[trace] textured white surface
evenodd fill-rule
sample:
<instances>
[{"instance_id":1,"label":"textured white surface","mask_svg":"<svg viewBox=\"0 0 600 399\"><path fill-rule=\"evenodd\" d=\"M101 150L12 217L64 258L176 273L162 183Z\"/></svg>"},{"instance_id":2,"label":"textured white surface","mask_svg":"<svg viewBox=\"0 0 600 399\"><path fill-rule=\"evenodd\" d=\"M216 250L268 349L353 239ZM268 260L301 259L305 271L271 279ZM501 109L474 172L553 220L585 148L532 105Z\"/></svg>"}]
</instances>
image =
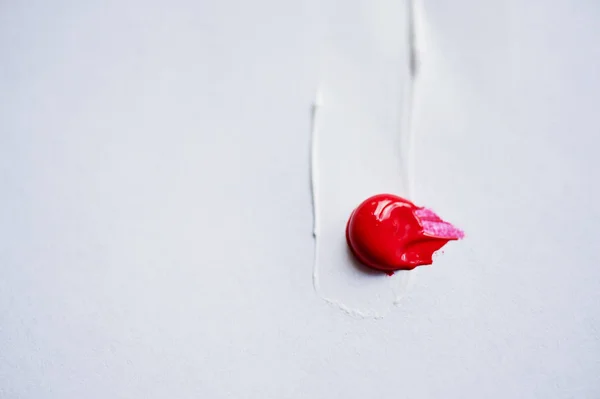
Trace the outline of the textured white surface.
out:
<instances>
[{"instance_id":1,"label":"textured white surface","mask_svg":"<svg viewBox=\"0 0 600 399\"><path fill-rule=\"evenodd\" d=\"M325 30L318 1L240 1L170 2L125 0L117 2L1 2L0 10L0 397L5 398L264 397L429 398L591 398L600 396L600 323L597 227L600 221L597 105L600 101L599 5L592 1L479 2L472 0L424 2L420 82L416 94L416 199L465 229L468 239L450 247L433 268L423 268L401 307L382 320L357 320L326 304L314 293L311 280L313 253L308 163L311 102L317 87L316 47Z\"/></svg>"},{"instance_id":2,"label":"textured white surface","mask_svg":"<svg viewBox=\"0 0 600 399\"><path fill-rule=\"evenodd\" d=\"M410 133L407 115L410 111L412 81L410 71L409 21L411 10L404 1L390 0L333 0L322 4L325 21L325 33L319 44L318 92L313 121L312 174L316 236L314 282L317 293L326 301L354 317L365 318L381 318L389 313L394 303L404 296L416 272L398 271L393 277L367 269L354 260L347 246L344 233L347 221L354 208L369 196L381 193L393 193L407 197L409 184L407 150L404 146Z\"/></svg>"}]
</instances>

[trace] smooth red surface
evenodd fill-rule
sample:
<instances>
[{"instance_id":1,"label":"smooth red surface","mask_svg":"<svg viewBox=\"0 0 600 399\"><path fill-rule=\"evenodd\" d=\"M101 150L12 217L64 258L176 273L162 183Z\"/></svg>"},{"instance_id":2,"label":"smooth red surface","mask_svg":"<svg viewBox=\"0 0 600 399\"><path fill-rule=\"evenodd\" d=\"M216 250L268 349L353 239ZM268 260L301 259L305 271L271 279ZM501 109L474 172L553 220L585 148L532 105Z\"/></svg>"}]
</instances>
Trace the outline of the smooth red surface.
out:
<instances>
[{"instance_id":1,"label":"smooth red surface","mask_svg":"<svg viewBox=\"0 0 600 399\"><path fill-rule=\"evenodd\" d=\"M369 198L362 203L354 210L349 219L346 230L346 236L348 244L356 258L367 266L391 274L397 270L411 270L418 266L432 264L432 254L445 245L449 241L464 237L462 231L443 221L431 211L417 206L405 199L391 194L380 194Z\"/></svg>"}]
</instances>

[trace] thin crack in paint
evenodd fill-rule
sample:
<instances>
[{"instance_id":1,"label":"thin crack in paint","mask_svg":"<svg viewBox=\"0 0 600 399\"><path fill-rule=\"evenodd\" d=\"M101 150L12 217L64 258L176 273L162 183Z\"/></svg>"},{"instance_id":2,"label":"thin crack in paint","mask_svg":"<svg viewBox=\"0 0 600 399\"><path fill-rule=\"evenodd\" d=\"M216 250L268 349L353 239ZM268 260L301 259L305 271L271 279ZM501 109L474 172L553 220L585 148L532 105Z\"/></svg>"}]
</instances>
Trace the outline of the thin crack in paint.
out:
<instances>
[{"instance_id":1,"label":"thin crack in paint","mask_svg":"<svg viewBox=\"0 0 600 399\"><path fill-rule=\"evenodd\" d=\"M317 159L317 116L319 108L321 105L320 93L317 92L315 100L311 107L311 121L310 144L310 180L312 198L313 218L313 235L315 243L314 249L313 272L313 285L315 290L318 290L319 285L317 269L317 261L319 245L318 234L318 206L317 201L318 195L317 180L318 182Z\"/></svg>"},{"instance_id":2,"label":"thin crack in paint","mask_svg":"<svg viewBox=\"0 0 600 399\"><path fill-rule=\"evenodd\" d=\"M408 64L409 81L406 90L406 105L403 113L404 125L401 130L400 134L404 136L402 140L402 149L404 166L403 171L409 197L414 196L414 132L412 120L413 116L415 83L418 72L419 64L416 42L415 11L415 0L406 0L407 14Z\"/></svg>"}]
</instances>

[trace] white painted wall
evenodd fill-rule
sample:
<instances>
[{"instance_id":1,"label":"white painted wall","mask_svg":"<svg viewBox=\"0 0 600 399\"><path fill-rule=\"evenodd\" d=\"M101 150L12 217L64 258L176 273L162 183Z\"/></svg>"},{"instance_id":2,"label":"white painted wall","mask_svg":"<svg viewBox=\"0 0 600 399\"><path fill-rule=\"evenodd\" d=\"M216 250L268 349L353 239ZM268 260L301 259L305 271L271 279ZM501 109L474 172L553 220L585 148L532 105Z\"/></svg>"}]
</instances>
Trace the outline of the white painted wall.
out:
<instances>
[{"instance_id":1,"label":"white painted wall","mask_svg":"<svg viewBox=\"0 0 600 399\"><path fill-rule=\"evenodd\" d=\"M317 45L326 29L319 1L76 1L4 1L0 5L0 398L324 398L592 398L600 396L600 273L596 239L600 213L597 105L600 101L599 3L590 0L516 1L493 2L425 0L420 7L421 72L417 84L415 198L465 229L469 239L448 247L432 268L422 268L404 301L383 320L357 320L322 301L312 287L313 239L308 165L309 113L318 81Z\"/></svg>"}]
</instances>

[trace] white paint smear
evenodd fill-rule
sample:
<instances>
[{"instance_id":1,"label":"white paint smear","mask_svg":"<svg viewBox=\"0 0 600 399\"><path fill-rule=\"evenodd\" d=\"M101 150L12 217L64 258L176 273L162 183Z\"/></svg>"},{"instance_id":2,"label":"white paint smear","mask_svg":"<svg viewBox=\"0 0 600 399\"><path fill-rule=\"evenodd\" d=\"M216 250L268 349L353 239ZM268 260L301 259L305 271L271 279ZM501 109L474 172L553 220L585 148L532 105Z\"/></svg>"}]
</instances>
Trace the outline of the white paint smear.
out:
<instances>
[{"instance_id":1,"label":"white paint smear","mask_svg":"<svg viewBox=\"0 0 600 399\"><path fill-rule=\"evenodd\" d=\"M367 197L381 193L393 193L410 198L410 148L411 144L410 119L413 83L412 74L415 65L412 29L412 3L405 0L366 0L350 1L332 0L326 4L329 9L326 37L323 44L319 92L313 110L312 159L311 165L315 219L315 262L313 280L316 291L325 300L356 317L369 318L382 318L405 293L415 272L398 271L392 277L363 267L351 256L345 241L345 225L352 210Z\"/></svg>"}]
</instances>

